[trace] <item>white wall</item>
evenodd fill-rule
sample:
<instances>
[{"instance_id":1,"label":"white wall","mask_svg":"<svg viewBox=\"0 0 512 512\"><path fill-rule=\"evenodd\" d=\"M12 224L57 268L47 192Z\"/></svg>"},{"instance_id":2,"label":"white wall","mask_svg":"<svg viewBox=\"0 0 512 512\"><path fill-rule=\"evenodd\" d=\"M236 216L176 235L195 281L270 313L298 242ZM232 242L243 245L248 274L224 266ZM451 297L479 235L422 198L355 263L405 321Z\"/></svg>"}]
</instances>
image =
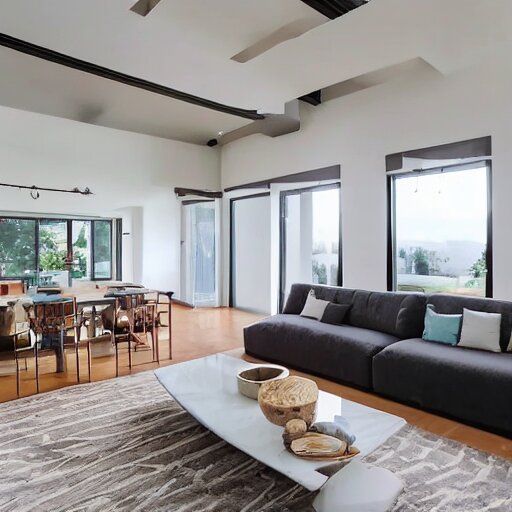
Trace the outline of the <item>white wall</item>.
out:
<instances>
[{"instance_id":1,"label":"white wall","mask_svg":"<svg viewBox=\"0 0 512 512\"><path fill-rule=\"evenodd\" d=\"M341 163L341 187L344 282L345 286L382 290L386 289L386 196L385 155L395 152L490 135L493 142L493 187L494 297L512 299L512 275L509 270L512 253L512 238L509 233L512 214L512 104L510 97L512 86L512 63L497 57L447 76L429 70L327 102L319 107L301 106L302 127L299 132L275 138L256 135L228 144L222 148L222 186L226 187Z\"/></svg>"},{"instance_id":2,"label":"white wall","mask_svg":"<svg viewBox=\"0 0 512 512\"><path fill-rule=\"evenodd\" d=\"M88 197L42 192L38 200L31 199L27 191L0 188L0 211L123 217L123 231L131 234L123 236L124 247L123 278L142 282L147 286L179 292L180 204L176 199L173 190L175 186L218 189L220 173L218 151L210 148L95 126L38 114L0 107L0 182L61 188L88 187L96 194Z\"/></svg>"},{"instance_id":3,"label":"white wall","mask_svg":"<svg viewBox=\"0 0 512 512\"><path fill-rule=\"evenodd\" d=\"M261 197L239 200L234 203L235 253L235 266L234 270L235 284L235 307L265 314L271 314L271 286L270 277L271 255L270 235L271 219L270 196Z\"/></svg>"}]
</instances>

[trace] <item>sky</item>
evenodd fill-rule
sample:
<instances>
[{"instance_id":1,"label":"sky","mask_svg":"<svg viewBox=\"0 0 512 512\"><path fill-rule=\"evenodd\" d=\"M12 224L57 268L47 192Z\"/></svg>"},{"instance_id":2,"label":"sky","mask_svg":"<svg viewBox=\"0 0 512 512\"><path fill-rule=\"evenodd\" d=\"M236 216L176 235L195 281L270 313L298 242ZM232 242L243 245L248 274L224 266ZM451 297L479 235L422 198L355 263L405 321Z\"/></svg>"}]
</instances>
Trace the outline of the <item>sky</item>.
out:
<instances>
[{"instance_id":1,"label":"sky","mask_svg":"<svg viewBox=\"0 0 512 512\"><path fill-rule=\"evenodd\" d=\"M396 180L396 231L397 241L422 241L443 242L447 240L456 241L472 241L486 243L487 235L487 186L486 167L469 170L430 175L405 177Z\"/></svg>"},{"instance_id":2,"label":"sky","mask_svg":"<svg viewBox=\"0 0 512 512\"><path fill-rule=\"evenodd\" d=\"M329 242L338 242L339 238L339 205L340 200L339 189L328 189L330 190L317 191L312 193L313 203L313 227L314 239L317 241L321 240Z\"/></svg>"}]
</instances>

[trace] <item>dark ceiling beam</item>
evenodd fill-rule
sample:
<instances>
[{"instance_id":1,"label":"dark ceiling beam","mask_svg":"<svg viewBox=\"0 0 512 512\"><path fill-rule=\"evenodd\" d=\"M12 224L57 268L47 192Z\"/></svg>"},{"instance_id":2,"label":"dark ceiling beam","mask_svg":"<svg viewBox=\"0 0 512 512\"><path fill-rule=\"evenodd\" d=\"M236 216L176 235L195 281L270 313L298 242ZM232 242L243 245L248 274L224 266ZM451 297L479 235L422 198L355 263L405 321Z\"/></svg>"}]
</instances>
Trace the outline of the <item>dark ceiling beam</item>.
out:
<instances>
[{"instance_id":1,"label":"dark ceiling beam","mask_svg":"<svg viewBox=\"0 0 512 512\"><path fill-rule=\"evenodd\" d=\"M310 93L300 97L298 99L314 106L320 105L322 102L322 92L321 90L317 90Z\"/></svg>"},{"instance_id":2,"label":"dark ceiling beam","mask_svg":"<svg viewBox=\"0 0 512 512\"><path fill-rule=\"evenodd\" d=\"M164 96L220 112L252 120L260 120L266 117L255 110L248 110L219 103L167 87L159 84L135 77L66 55L43 47L0 33L0 45L22 53L84 72Z\"/></svg>"},{"instance_id":3,"label":"dark ceiling beam","mask_svg":"<svg viewBox=\"0 0 512 512\"><path fill-rule=\"evenodd\" d=\"M144 17L151 13L152 10L159 4L161 0L139 0L131 7L131 11Z\"/></svg>"},{"instance_id":4,"label":"dark ceiling beam","mask_svg":"<svg viewBox=\"0 0 512 512\"><path fill-rule=\"evenodd\" d=\"M210 199L222 198L223 196L222 191L214 191L206 190L194 189L179 187L174 187L174 191L177 197L183 197L191 195L193 196L204 197Z\"/></svg>"},{"instance_id":5,"label":"dark ceiling beam","mask_svg":"<svg viewBox=\"0 0 512 512\"><path fill-rule=\"evenodd\" d=\"M331 19L334 19L343 15L367 3L367 0L301 0L305 3L325 16Z\"/></svg>"}]
</instances>

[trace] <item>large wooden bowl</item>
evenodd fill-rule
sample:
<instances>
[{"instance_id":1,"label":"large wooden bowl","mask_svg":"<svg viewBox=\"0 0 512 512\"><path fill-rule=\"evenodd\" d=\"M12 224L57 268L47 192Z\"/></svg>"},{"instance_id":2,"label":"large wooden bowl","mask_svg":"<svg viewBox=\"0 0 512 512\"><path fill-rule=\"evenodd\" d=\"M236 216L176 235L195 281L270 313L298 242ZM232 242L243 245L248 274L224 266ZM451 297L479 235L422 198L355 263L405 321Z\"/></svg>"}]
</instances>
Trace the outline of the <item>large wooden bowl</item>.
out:
<instances>
[{"instance_id":1,"label":"large wooden bowl","mask_svg":"<svg viewBox=\"0 0 512 512\"><path fill-rule=\"evenodd\" d=\"M261 409L266 418L273 424L284 427L289 420L296 419L300 419L304 420L308 427L315 421L317 409L318 393L318 388L315 382L309 379L295 376L291 376L286 378L277 380L262 384L259 391L258 400Z\"/></svg>"}]
</instances>

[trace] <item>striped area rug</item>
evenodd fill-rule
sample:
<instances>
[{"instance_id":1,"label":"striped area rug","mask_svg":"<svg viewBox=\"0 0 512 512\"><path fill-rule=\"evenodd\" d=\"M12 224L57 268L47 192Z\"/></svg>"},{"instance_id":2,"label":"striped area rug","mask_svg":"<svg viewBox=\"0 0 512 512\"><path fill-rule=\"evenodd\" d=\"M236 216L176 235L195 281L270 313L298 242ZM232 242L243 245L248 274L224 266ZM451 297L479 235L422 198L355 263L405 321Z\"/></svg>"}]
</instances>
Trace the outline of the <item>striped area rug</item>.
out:
<instances>
[{"instance_id":1,"label":"striped area rug","mask_svg":"<svg viewBox=\"0 0 512 512\"><path fill-rule=\"evenodd\" d=\"M151 371L132 376L68 388L0 405L0 511L182 511L254 512L259 511L300 512L312 511L313 494L233 448L205 429L175 403L156 380ZM401 511L512 511L512 472L510 463L407 426L385 445L368 457L367 461L392 470L404 480L406 488L394 508Z\"/></svg>"}]
</instances>

